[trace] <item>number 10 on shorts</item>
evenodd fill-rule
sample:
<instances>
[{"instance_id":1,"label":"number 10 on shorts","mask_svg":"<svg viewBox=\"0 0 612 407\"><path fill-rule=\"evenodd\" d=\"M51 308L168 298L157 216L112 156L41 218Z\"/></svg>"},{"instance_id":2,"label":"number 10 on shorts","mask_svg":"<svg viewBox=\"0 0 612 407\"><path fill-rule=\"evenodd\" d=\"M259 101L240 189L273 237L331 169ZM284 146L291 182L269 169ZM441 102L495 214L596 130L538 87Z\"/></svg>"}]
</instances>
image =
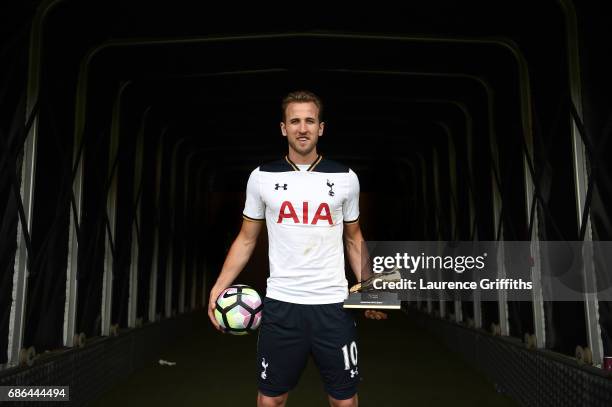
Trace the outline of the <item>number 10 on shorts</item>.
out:
<instances>
[{"instance_id":1,"label":"number 10 on shorts","mask_svg":"<svg viewBox=\"0 0 612 407\"><path fill-rule=\"evenodd\" d=\"M345 366L345 370L351 370L351 361L353 366L357 367L358 361L358 354L356 342L352 341L350 345L350 352L349 350L349 346L345 345L341 348L342 350L344 361ZM350 360L348 359L350 355Z\"/></svg>"}]
</instances>

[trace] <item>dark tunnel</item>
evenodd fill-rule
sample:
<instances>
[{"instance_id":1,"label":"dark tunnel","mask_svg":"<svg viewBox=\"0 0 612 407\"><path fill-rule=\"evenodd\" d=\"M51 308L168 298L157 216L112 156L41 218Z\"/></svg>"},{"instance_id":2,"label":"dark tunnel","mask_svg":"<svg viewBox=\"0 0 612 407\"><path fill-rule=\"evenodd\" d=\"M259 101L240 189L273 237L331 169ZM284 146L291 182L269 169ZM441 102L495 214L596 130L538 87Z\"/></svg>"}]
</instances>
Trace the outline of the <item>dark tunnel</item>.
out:
<instances>
[{"instance_id":1,"label":"dark tunnel","mask_svg":"<svg viewBox=\"0 0 612 407\"><path fill-rule=\"evenodd\" d=\"M401 310L388 312L400 331L405 324L431 337L482 375L493 395L476 405L609 406L612 401L612 305L609 243L612 233L612 163L606 157L612 150L610 11L605 2L574 0L452 2L447 0L391 5L378 4L311 10L250 5L93 1L28 1L0 7L0 360L0 386L70 386L70 404L87 406L157 359L164 349L199 332L222 349L237 345L214 332L205 314L210 290L241 227L247 181L254 168L287 155L287 142L280 132L282 98L291 91L307 89L322 97L325 131L316 148L323 157L343 163L359 175L360 226L366 242L486 242L527 247L534 287L524 301L499 290L494 297L401 300ZM540 273L559 277L564 250L552 252L559 247L579 248L580 269L576 284L599 287L566 297L549 294ZM252 257L236 281L265 294L269 271L267 234L262 232ZM369 399L360 391L362 405L409 406L409 399L388 395ZM249 371L238 375L251 397L227 405L247 405L257 392ZM226 405L209 395L202 405ZM347 271L348 287L359 282Z\"/></svg>"}]
</instances>

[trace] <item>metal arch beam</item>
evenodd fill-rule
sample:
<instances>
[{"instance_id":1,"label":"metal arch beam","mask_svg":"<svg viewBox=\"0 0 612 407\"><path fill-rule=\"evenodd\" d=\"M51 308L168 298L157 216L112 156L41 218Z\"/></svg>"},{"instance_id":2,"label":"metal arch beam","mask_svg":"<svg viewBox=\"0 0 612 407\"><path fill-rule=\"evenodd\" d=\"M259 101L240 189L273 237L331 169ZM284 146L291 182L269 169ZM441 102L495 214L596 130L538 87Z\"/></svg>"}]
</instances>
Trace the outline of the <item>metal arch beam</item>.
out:
<instances>
[{"instance_id":1,"label":"metal arch beam","mask_svg":"<svg viewBox=\"0 0 612 407\"><path fill-rule=\"evenodd\" d=\"M493 216L494 236L498 236L501 240L498 242L497 261L498 278L505 278L506 274L505 268L504 253L502 213L502 201L500 185L497 181L500 173L499 162L499 152L493 112L494 100L494 94L489 83L477 76L471 77L481 84L487 96L487 105L489 144L490 152L493 165L491 169ZM507 290L498 290L498 316L501 336L510 336L507 297ZM474 315L478 317L474 319L476 327L482 327L482 316L480 298L480 293L475 293L474 304ZM471 234L478 241L476 224L473 222L475 214L474 194L471 190L470 199L470 210L471 222L475 229ZM470 138L468 152L468 170L470 177L474 177L473 160L473 140ZM467 134L472 135L471 129ZM465 109L464 105L459 107ZM471 184L474 185L473 179Z\"/></svg>"},{"instance_id":2,"label":"metal arch beam","mask_svg":"<svg viewBox=\"0 0 612 407\"><path fill-rule=\"evenodd\" d=\"M175 232L174 228L176 219L176 215L173 204L171 209L170 207L170 223L168 253L166 265L165 296L165 314L166 318L172 317L172 300L173 280L172 278L174 266L174 244ZM170 181L170 199L176 196L176 176L178 164L178 153L181 146L186 140L186 138L181 138L173 146L170 172L171 170Z\"/></svg>"},{"instance_id":3,"label":"metal arch beam","mask_svg":"<svg viewBox=\"0 0 612 407\"><path fill-rule=\"evenodd\" d=\"M161 193L163 153L164 149L164 142L168 133L167 128L163 128L159 137L156 155L157 159L155 161L156 165L155 172L155 212L152 262L149 287L149 300L148 319L151 323L157 320L157 291L158 269L160 259L159 256L159 235L161 211Z\"/></svg>"},{"instance_id":4,"label":"metal arch beam","mask_svg":"<svg viewBox=\"0 0 612 407\"><path fill-rule=\"evenodd\" d=\"M447 136L448 141L449 181L453 196L456 201L457 193L457 185L453 170L456 166L456 154L451 130L445 123L439 122L437 123L444 131ZM441 201L438 168L438 157L437 150L434 146L434 177L435 199L438 214L441 210ZM472 131L472 125L471 116L465 107L458 104L466 119L466 137L468 140L468 163L471 173L471 156L469 153L471 147ZM455 234L457 229L455 208L456 202L451 202L450 209L450 213L452 229L450 239L456 238ZM456 322L461 322L463 318L462 312L461 299L454 299L454 304L455 318ZM446 300L440 290L439 308L440 306L440 318L446 317ZM472 195L475 191L470 191L470 225L473 225L473 204ZM480 307L480 302L475 299L474 306ZM440 240L440 230L438 225L438 240Z\"/></svg>"},{"instance_id":5,"label":"metal arch beam","mask_svg":"<svg viewBox=\"0 0 612 407\"><path fill-rule=\"evenodd\" d=\"M433 177L434 199L435 212L438 216L435 217L435 223L436 239L438 242L444 240L443 235L441 231L441 220L439 216L441 212L441 208L440 183L439 162L438 149L434 146L432 150L432 173ZM440 317L444 318L445 308L445 303L440 302ZM432 302L428 297L429 302L428 304ZM432 305L432 312L433 310L433 303Z\"/></svg>"},{"instance_id":6,"label":"metal arch beam","mask_svg":"<svg viewBox=\"0 0 612 407\"><path fill-rule=\"evenodd\" d=\"M476 199L474 187L473 150L473 123L472 118L464 105L460 104L458 106L464 113L466 117L467 159L469 183L469 217L470 237L474 240L478 240L478 235L475 220L476 216L475 203ZM474 325L477 329L482 327L482 308L480 288L478 288L473 291L473 316ZM460 299L454 299L455 317L457 323L463 321L463 314L462 303ZM492 126L493 120L490 95L487 91L487 104L489 117L488 118L489 125ZM488 85L483 80L481 83L486 92L488 89ZM457 186L455 182L455 198L457 195ZM451 162L456 160L449 157ZM449 140L453 140L452 139L449 133ZM453 154L455 153L453 145Z\"/></svg>"},{"instance_id":7,"label":"metal arch beam","mask_svg":"<svg viewBox=\"0 0 612 407\"><path fill-rule=\"evenodd\" d=\"M456 240L457 226L457 214L456 212L458 204L458 188L456 175L454 171L457 163L456 152L451 130L445 123L439 122L438 124L442 127L447 135L448 140L449 180L451 191L452 201L450 207L451 222L452 228L451 237ZM454 307L454 312L455 322L459 323L463 320L462 305L462 301L458 298L453 299ZM466 120L466 125L470 129L466 135L471 141L471 116L470 121ZM471 214L472 204L471 195L470 193L470 216ZM470 225L473 224L471 216L470 218ZM441 308L442 306L442 296L441 298ZM465 110L464 113L469 114Z\"/></svg>"},{"instance_id":8,"label":"metal arch beam","mask_svg":"<svg viewBox=\"0 0 612 407\"><path fill-rule=\"evenodd\" d=\"M181 292L184 292L182 290L181 288ZM125 89L124 87L122 90ZM134 319L133 317L132 319ZM133 294L133 291L132 292Z\"/></svg>"},{"instance_id":9,"label":"metal arch beam","mask_svg":"<svg viewBox=\"0 0 612 407\"><path fill-rule=\"evenodd\" d=\"M140 222L140 206L139 193L135 185L139 185L142 171L138 166L142 166L143 134L144 122L150 109L147 109L143 116L137 151L134 185L134 201L137 211L132 230L133 236L132 240L130 274L130 295L128 305L128 327L136 327L138 277L138 259L137 226ZM159 257L159 213L162 164L163 158L163 145L166 134L165 130L159 140L158 153L158 159L156 171L156 201L158 216L155 229L152 274L151 272L149 307L149 321L155 320L156 309L157 279L157 269ZM166 271L166 295L165 312L167 317L172 316L172 279L174 246L173 248L175 214L171 213L170 244L168 248L168 253ZM180 145L186 139L179 139L173 148L171 167L171 197L175 195L176 184L177 158ZM184 264L181 276L181 293L184 298ZM120 100L124 87L122 87L117 99ZM118 124L119 117L112 122ZM106 258L108 262L108 250Z\"/></svg>"},{"instance_id":10,"label":"metal arch beam","mask_svg":"<svg viewBox=\"0 0 612 407\"><path fill-rule=\"evenodd\" d=\"M494 39L492 40L472 40L467 42L484 43L494 43L508 49L515 58L517 63L520 88L521 114L521 123L529 157L533 159L533 141L529 74L526 60L520 49L514 42L504 39ZM545 328L543 308L543 300L541 284L541 263L537 260L531 273L534 283L533 296L534 327L538 348L545 348ZM537 209L532 215L530 209L534 188L534 180L530 178L528 167L528 159L524 156L524 168L526 199L526 211L529 221L536 225L532 237L531 249L534 258L539 259L539 235L537 231ZM502 333L509 333L507 311L507 303L503 295L499 298L502 302L499 307L500 326L502 327ZM368 38L400 40L407 40L406 37L355 36L345 36L341 35L338 37L349 38ZM419 38L415 40L423 40L444 41L449 39L429 39ZM464 42L464 39L451 39L447 42ZM475 311L475 317L481 318L481 313ZM341 72L347 70L334 70ZM479 77L477 80L483 81Z\"/></svg>"},{"instance_id":11,"label":"metal arch beam","mask_svg":"<svg viewBox=\"0 0 612 407\"><path fill-rule=\"evenodd\" d=\"M500 179L500 165L499 150L497 142L497 137L493 117L493 108L495 101L493 91L488 83L483 81L482 83L486 93L487 93L489 122L489 147L492 165L491 173L492 208L494 240L498 240L497 261L498 278L502 279L506 277L502 214L502 202ZM507 295L507 290L498 290L498 316L501 336L510 336Z\"/></svg>"},{"instance_id":12,"label":"metal arch beam","mask_svg":"<svg viewBox=\"0 0 612 407\"><path fill-rule=\"evenodd\" d=\"M96 53L102 49L112 45L134 45L134 42L127 41L127 42L112 43L107 43L100 47L98 47L90 52L87 57L83 62L82 66L87 67L90 61ZM498 46L500 41L472 40L462 41L464 40L451 39L450 42L465 42L486 43L488 42L497 43ZM401 37L397 37L389 38L385 37L382 39L406 40L410 40L410 38ZM412 38L412 40L429 40L426 38ZM172 43L177 42L183 42L183 40L171 40ZM159 42L155 42L156 44L163 43L168 43L168 41L163 41ZM356 36L362 38L369 38L372 36ZM351 38L355 38L355 36L340 36L342 37ZM215 40L214 38L208 38L204 40L210 41ZM236 37L225 38L231 40L236 40ZM435 39L428 39L435 41L443 41L445 40ZM286 35L280 35L276 37L286 37ZM253 39L255 38L249 37L241 39ZM374 36L378 39L381 38L378 36ZM504 44L508 47L511 48L508 44ZM140 43L141 46L145 44ZM307 37L310 34L306 34ZM263 36L267 38L269 36Z\"/></svg>"},{"instance_id":13,"label":"metal arch beam","mask_svg":"<svg viewBox=\"0 0 612 407\"><path fill-rule=\"evenodd\" d=\"M198 309L197 296L198 286L197 288L198 275L201 275L202 281L202 297L204 303L206 287L206 280L205 269L200 266L199 255L203 251L199 250L198 240L194 238L191 242L192 258L192 266L194 271L191 291L190 306L192 310ZM196 172L192 189L195 190L195 204L194 208L202 208L202 194L201 190L202 182L202 178L205 167L201 166ZM200 215L204 210L199 211L194 210L192 214L194 218L193 228L196 229L203 226ZM203 228L198 230L204 230Z\"/></svg>"},{"instance_id":14,"label":"metal arch beam","mask_svg":"<svg viewBox=\"0 0 612 407\"><path fill-rule=\"evenodd\" d=\"M25 316L27 300L27 291L29 271L28 266L30 254L26 245L26 235L31 235L32 229L35 187L38 131L38 114L35 109L38 102L40 85L43 36L43 24L47 15L60 1L58 0L47 5L40 7L34 18L30 33L28 74L26 98L26 120L33 116L32 124L26 137L23 152L23 163L21 168L16 170L20 172L20 196L15 199L22 199L22 203L26 222L25 231L21 221L17 221L16 250L13 279L12 300L9 321L9 329L6 367L18 366L20 350L23 346L23 341L25 325Z\"/></svg>"},{"instance_id":15,"label":"metal arch beam","mask_svg":"<svg viewBox=\"0 0 612 407\"><path fill-rule=\"evenodd\" d=\"M441 242L447 239L445 239L441 230L441 220L439 215L442 213L442 200L440 184L440 179L442 175L440 169L440 162L442 158L439 155L437 146L433 146L432 154L434 197L434 202L438 216L436 216L437 244L438 250L442 249ZM439 290L439 297L438 301L439 305L439 317L443 319L446 317L446 300L442 290ZM451 206L451 230L449 240L453 240L452 231L455 227L454 223L455 219L453 215L452 203ZM441 127L445 133L448 139L453 138L447 125L441 125ZM438 277L441 281L441 271L438 269Z\"/></svg>"},{"instance_id":16,"label":"metal arch beam","mask_svg":"<svg viewBox=\"0 0 612 407\"><path fill-rule=\"evenodd\" d=\"M286 33L251 35L240 35L175 39L177 38L166 38L150 40L132 39L107 41L92 48L82 60L82 66L87 66L98 53L104 50L118 47L141 46L153 46L160 45L206 43L241 41L249 41L279 39L300 39L307 38L371 40L401 42L434 43L462 44L469 45L473 44L498 46L509 51L516 60L518 65L523 63L527 66L525 57L517 44L513 41L506 38L492 37L481 39L459 37L453 38L428 36L424 35L418 36L386 35L321 33L298 32L296 33ZM192 77L208 76L216 74L199 74Z\"/></svg>"},{"instance_id":17,"label":"metal arch beam","mask_svg":"<svg viewBox=\"0 0 612 407\"><path fill-rule=\"evenodd\" d=\"M85 128L85 114L87 106L87 88L79 85L88 80L88 71L81 65L79 74L75 105L75 128L73 150L73 166L75 173L72 182L73 212L69 222L69 229L66 278L66 297L63 334L64 346L73 347L76 330L78 290L78 278L79 231L83 213L83 190L85 151L80 147L83 140Z\"/></svg>"},{"instance_id":18,"label":"metal arch beam","mask_svg":"<svg viewBox=\"0 0 612 407\"><path fill-rule=\"evenodd\" d=\"M451 201L449 207L449 211L451 227L450 234L450 240L457 240L458 227L457 224L457 196L458 190L456 173L452 170L456 169L456 155L455 144L453 138L452 131L449 126L442 122L438 122L438 124L444 131L447 137L449 174L449 183L451 190ZM470 226L472 223L472 218L470 213ZM469 133L465 135L469 138ZM471 201L470 203L470 209L471 207Z\"/></svg>"},{"instance_id":19,"label":"metal arch beam","mask_svg":"<svg viewBox=\"0 0 612 407\"><path fill-rule=\"evenodd\" d=\"M181 315L185 311L187 267L187 258L188 258L186 226L187 226L188 194L190 190L191 171L189 171L192 160L196 154L195 152L190 152L185 156L183 167L183 208L182 212L183 234L181 238L183 242L182 246L181 261L179 298L178 311ZM196 270L192 267L192 283L191 296L194 297L195 280L196 276ZM189 302L193 304L193 299Z\"/></svg>"},{"instance_id":20,"label":"metal arch beam","mask_svg":"<svg viewBox=\"0 0 612 407\"><path fill-rule=\"evenodd\" d=\"M450 100L434 99L415 99L414 102L421 103L445 103L457 106L466 118L466 130L468 139L468 143L471 147L472 140L471 133L472 132L471 117L466 107L460 102ZM185 269L186 253L183 252L181 270L179 302L179 311L181 314L184 310L185 288ZM441 74L435 76L462 77L460 78L475 79L467 75ZM462 318L460 305L454 305L457 309L455 314L460 322ZM473 220L473 197L470 195L470 205L472 218ZM189 175L189 172L185 169L186 177L187 179ZM471 162L469 162L469 169L472 170ZM186 246L183 244L183 250L186 250ZM188 161L192 158L190 154L188 160ZM482 84L482 80L477 81ZM184 167L188 169L188 164ZM188 179L185 184L188 185ZM474 223L471 220L470 225ZM193 293L192 291L192 297L195 297ZM470 191L472 195L474 191ZM194 273L192 277L196 277ZM471 156L467 158L470 160Z\"/></svg>"},{"instance_id":21,"label":"metal arch beam","mask_svg":"<svg viewBox=\"0 0 612 407\"><path fill-rule=\"evenodd\" d=\"M502 311L507 310L506 301L502 301L499 308L500 310L500 324L503 328L502 332L507 334L508 331L507 326L507 311L505 313ZM488 113L490 118L489 123L490 129L493 129L492 104L491 92L488 84L484 84L488 95L489 95L487 106L488 106ZM473 203L473 191L471 191L470 199L470 214L473 220L473 210L474 212ZM455 104L462 110L464 114L469 115L466 108L459 103L448 102ZM468 158L469 169L470 175L474 172L471 166L472 157ZM422 102L440 102L435 100L415 100ZM461 320L461 316L460 312L456 312L456 318L459 318L459 322ZM490 137L494 138L494 133L490 131ZM477 316L482 314L476 310L475 315ZM469 123L466 123L467 128L470 129L471 127ZM472 132L468 129L468 133ZM470 224L474 223L471 220ZM501 316L505 314L505 317ZM466 120L470 118L468 117ZM480 318L476 318L477 320ZM495 188L494 191L495 194Z\"/></svg>"},{"instance_id":22,"label":"metal arch beam","mask_svg":"<svg viewBox=\"0 0 612 407\"><path fill-rule=\"evenodd\" d=\"M147 107L142 115L140 128L138 134L134 171L133 194L133 198L132 202L135 208L134 217L132 221L132 233L130 254L129 285L128 310L128 327L132 328L136 327L138 304L138 289L140 250L140 237L139 235L141 222L142 184L142 180L144 160L143 157L145 124L150 111L151 107Z\"/></svg>"},{"instance_id":23,"label":"metal arch beam","mask_svg":"<svg viewBox=\"0 0 612 407\"><path fill-rule=\"evenodd\" d=\"M533 126L530 79L527 61L519 51L518 45L510 48L513 53L517 53L518 73L520 78L521 122L525 144L528 151L523 155L525 194L525 211L527 215L528 224L533 224L532 233L530 237L530 253L534 260L534 264L530 271L533 285L532 294L532 301L535 335L537 348L545 348L546 338L544 308L541 280L541 262L538 227L538 212L537 205L532 214L531 207L535 194L535 181L531 176L529 169L529 161L534 162Z\"/></svg>"},{"instance_id":24,"label":"metal arch beam","mask_svg":"<svg viewBox=\"0 0 612 407\"><path fill-rule=\"evenodd\" d=\"M594 262L593 244L587 243L583 248L583 280L585 289L584 300L586 327L588 345L591 350L594 365L600 368L603 364L604 352L599 319L599 305L597 291L597 283ZM585 229L584 242L592 242L593 238L590 209L585 208L589 180L588 163L586 147L580 135L575 118L571 117L571 133L577 215L577 223L580 230ZM584 123L582 104L582 90L580 76L580 61L578 41L578 29L576 12L572 0L558 0L566 18L569 80L570 97L580 120ZM583 214L588 211L587 215L583 223Z\"/></svg>"},{"instance_id":25,"label":"metal arch beam","mask_svg":"<svg viewBox=\"0 0 612 407\"><path fill-rule=\"evenodd\" d=\"M200 305L205 308L206 308L208 304L206 300L207 288L207 274L206 261L200 261L200 254L202 254L202 251L196 249L195 267L197 270L201 263L202 284L201 289L202 296ZM197 173L196 180L196 185L201 187L202 183L202 177L204 173L205 167L201 166ZM196 194L196 207L201 207L203 201L202 195L201 188L198 188ZM196 308L198 304L195 304L195 298L193 298L192 302ZM194 245L198 245L198 242L194 240ZM201 222L201 218L195 221L197 222ZM201 213L205 213L204 209ZM205 254L203 257L205 258Z\"/></svg>"},{"instance_id":26,"label":"metal arch beam","mask_svg":"<svg viewBox=\"0 0 612 407\"><path fill-rule=\"evenodd\" d=\"M21 344L23 332L23 311L25 303L25 284L27 271L22 260L18 269L16 260L16 279L22 282L13 291L14 302L11 311L11 320L9 330L9 365L15 362L17 353ZM62 0L57 0L49 2L40 8L36 15L32 30L40 35L30 37L37 43L36 47L31 46L30 73L28 84L29 89L35 89L33 94L38 95L38 84L40 69L40 61L42 37L40 28L47 13L54 7L62 2ZM77 211L74 215L79 220L81 216L81 197L80 193L82 177L78 176L73 184L73 191L77 192L75 196ZM70 238L70 247L78 247L78 244L71 243L75 240L73 219L71 217ZM77 268L71 264L76 262L76 251L72 250L69 254L69 270ZM22 179L33 179L34 168L30 167L22 173ZM24 240L22 234L18 230L18 254L23 250ZM67 337L67 329L65 325L64 330L64 341L69 347L73 338ZM35 143L31 147L28 143L26 154L30 154L35 151ZM35 135L37 131L37 122L32 128L32 134ZM82 163L79 159L78 172L82 174ZM74 131L77 137L80 133L77 126ZM436 42L444 39L429 39ZM562 5L566 4L565 0L560 0ZM35 72L35 79L32 78L32 72ZM361 36L369 39L373 36ZM466 40L479 42L481 40ZM22 188L26 185L22 181ZM305 36L314 34L301 34ZM72 289L67 286L67 291ZM458 42L462 40L452 39ZM401 40L407 37L400 37ZM32 100L28 96L28 101Z\"/></svg>"},{"instance_id":27,"label":"metal arch beam","mask_svg":"<svg viewBox=\"0 0 612 407\"><path fill-rule=\"evenodd\" d=\"M87 67L95 55L103 49L119 46L142 45L156 45L165 44L203 42L244 40L279 38L289 38L293 37L298 38L315 36L313 37L359 39L370 39L400 41L433 42L470 43L497 45L509 50L516 59L519 66L521 66L521 59L526 68L526 61L519 48L512 42L505 39L491 39L483 40L447 38L410 37L392 36L352 35L324 34L297 33L295 34L276 34L256 36L241 36L174 40L142 41L135 41L131 40L123 41L112 41L104 43L90 51L87 56L83 61L82 66ZM528 76L523 75L526 71L519 69L519 82L523 90L525 81ZM482 84L483 80L474 76L465 74L458 74L454 76L461 76L477 80ZM530 125L527 128L531 129L531 116L526 120L524 116L524 109L522 109L523 124L527 123ZM525 103L524 96L529 96L529 92L521 91L521 101ZM397 74L397 72L387 72L391 74ZM428 74L433 76L438 74Z\"/></svg>"},{"instance_id":28,"label":"metal arch beam","mask_svg":"<svg viewBox=\"0 0 612 407\"><path fill-rule=\"evenodd\" d=\"M467 157L468 171L468 177L470 178L469 209L469 222L470 228L470 235L473 240L477 240L477 230L475 222L475 199L476 201L474 186L473 151L473 120L466 107L462 104L456 104L463 112L466 118ZM482 327L482 309L480 289L473 290L473 305L474 323L476 328ZM488 123L491 129L494 122L492 110L492 99L489 91L490 87L484 80L479 81L487 93ZM456 299L455 302L455 314L456 322L461 322L463 318L462 306L461 301ZM457 186L455 182L455 196L457 196ZM449 157L452 163L455 159ZM449 133L449 140L453 140L452 139ZM453 155L455 153L453 146Z\"/></svg>"},{"instance_id":29,"label":"metal arch beam","mask_svg":"<svg viewBox=\"0 0 612 407\"><path fill-rule=\"evenodd\" d=\"M426 198L428 194L427 191L427 184L428 186L427 177L427 170L424 157L420 154L417 154L418 162L419 162L422 176L422 196ZM424 218L425 220L423 226L423 236L427 238L429 237L428 225L430 217L429 210L429 206L424 202L425 215Z\"/></svg>"},{"instance_id":30,"label":"metal arch beam","mask_svg":"<svg viewBox=\"0 0 612 407\"><path fill-rule=\"evenodd\" d=\"M595 360L598 360L597 351L600 348L601 338L597 319L598 313L596 296L586 296L585 301L587 320L587 332ZM573 132L574 148L574 154L575 172L577 193L576 198L578 202L578 208L583 206L585 191L585 186L587 178L586 163L584 152L584 148L578 140ZM538 312L534 310L536 318L536 335L538 338L538 346L543 345L544 337L543 339L544 332L542 328L538 333L538 327L539 321L537 317ZM569 1L563 0L558 0L565 12L568 7L573 7ZM586 227L588 236L592 239L592 234L590 222L590 218L588 218ZM585 269L585 278L593 278L594 274ZM529 219L533 224L537 226L537 220ZM580 103L575 103L578 110L580 112ZM573 86L571 87L573 99L575 94ZM14 314L12 310L11 315L12 322ZM18 239L21 243L23 239L18 236ZM50 3L56 5L59 1ZM571 82L577 84L579 87L579 82ZM572 50L572 47L570 47L570 55ZM531 249L539 250L536 247ZM537 239L537 229L535 235ZM585 259L591 256L587 255ZM13 327L14 322L10 324ZM572 58L570 57L570 65ZM529 182L525 183L529 186ZM25 290L23 296L25 298ZM29 150L34 152L34 149Z\"/></svg>"},{"instance_id":31,"label":"metal arch beam","mask_svg":"<svg viewBox=\"0 0 612 407\"><path fill-rule=\"evenodd\" d=\"M126 88L130 85L130 82L123 82L118 90L113 109L109 151L109 155L108 180L110 180L109 188L107 192L106 215L108 223L104 233L105 238L103 282L102 291L101 326L101 336L110 336L110 331L112 315L112 306L114 266L116 262L116 226L117 206L118 162L120 131L121 105L121 95Z\"/></svg>"},{"instance_id":32,"label":"metal arch beam","mask_svg":"<svg viewBox=\"0 0 612 407\"><path fill-rule=\"evenodd\" d=\"M183 293L183 303L185 300L185 293L186 269L189 265L192 270L191 279L190 302L190 309L194 310L197 306L196 302L197 292L197 278L198 274L202 275L203 282L202 291L203 305L208 305L205 303L206 293L206 278L204 270L200 271L198 257L197 241L188 242L186 238L187 234L185 234L184 239L183 249L181 289ZM195 176L192 175L194 171L190 168L198 164L191 164L195 158L204 153L208 152L206 148L195 151L191 151L186 155L184 170L184 200L183 217L185 225L192 224L188 222L188 197L190 192L195 192L196 208L201 204L202 194L200 190L202 176L207 167L206 165L201 165L195 172ZM190 213L194 218L193 222L197 225L199 221L196 213ZM191 263L187 264L187 259L191 259ZM191 256L187 253L191 250Z\"/></svg>"},{"instance_id":33,"label":"metal arch beam","mask_svg":"<svg viewBox=\"0 0 612 407\"><path fill-rule=\"evenodd\" d=\"M182 256L179 298L179 313L183 313L184 309L186 274L185 265L186 257L186 253L183 251ZM466 132L471 133L471 118L466 108L459 102L448 100L417 100L414 102L429 103L446 103L452 105L456 105L466 117ZM189 173L185 170L186 176L185 186L187 186L189 181L187 180ZM460 77L461 75L451 75L437 75L440 76L455 76ZM189 166L189 161L192 157L188 157L186 168ZM460 312L455 313L459 319L460 317ZM186 246L183 244L183 250L186 250ZM472 140L471 139L471 134L466 135ZM195 277L194 273L193 277Z\"/></svg>"},{"instance_id":34,"label":"metal arch beam","mask_svg":"<svg viewBox=\"0 0 612 407\"><path fill-rule=\"evenodd\" d=\"M468 200L469 208L469 235L472 240L478 240L478 230L475 225L476 213L475 207L476 195L474 178L473 159L473 148L474 144L473 129L473 120L471 115L464 103L456 103L456 105L463 113L466 119L466 137L467 147L466 151L467 155L466 159L469 184L469 202ZM455 184L455 193L456 195L458 186ZM455 154L454 149L454 144L453 147L453 154Z\"/></svg>"}]
</instances>

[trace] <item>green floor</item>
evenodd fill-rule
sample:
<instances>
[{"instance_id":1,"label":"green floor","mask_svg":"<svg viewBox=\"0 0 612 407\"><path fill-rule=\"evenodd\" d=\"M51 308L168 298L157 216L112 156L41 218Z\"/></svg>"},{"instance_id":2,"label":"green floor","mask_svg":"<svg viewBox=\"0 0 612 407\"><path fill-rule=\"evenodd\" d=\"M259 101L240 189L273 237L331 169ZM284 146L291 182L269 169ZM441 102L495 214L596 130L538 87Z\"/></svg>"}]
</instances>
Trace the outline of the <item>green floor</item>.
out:
<instances>
[{"instance_id":1,"label":"green floor","mask_svg":"<svg viewBox=\"0 0 612 407\"><path fill-rule=\"evenodd\" d=\"M392 407L399 406L517 406L510 399L495 392L493 385L483 376L444 348L434 338L419 330L402 312L394 312L387 321L358 320L360 340L359 357L359 368L363 381L359 390L360 406ZM201 328L160 354L159 358L177 363L174 367L162 366L154 363L139 371L98 400L89 404L90 407L113 406L250 406L255 406L256 384L254 366L256 335L238 337L217 333L204 318ZM316 369L310 362L296 389L290 393L288 406L327 406L326 397Z\"/></svg>"}]
</instances>

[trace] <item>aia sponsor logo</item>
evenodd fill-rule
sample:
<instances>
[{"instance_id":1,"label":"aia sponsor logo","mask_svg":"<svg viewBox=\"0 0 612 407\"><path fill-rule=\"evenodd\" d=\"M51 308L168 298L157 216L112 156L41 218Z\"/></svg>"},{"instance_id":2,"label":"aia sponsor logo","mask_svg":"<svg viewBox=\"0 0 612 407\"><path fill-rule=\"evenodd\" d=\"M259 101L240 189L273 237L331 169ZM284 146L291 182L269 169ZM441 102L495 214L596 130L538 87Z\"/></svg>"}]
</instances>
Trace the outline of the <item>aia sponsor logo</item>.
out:
<instances>
[{"instance_id":1,"label":"aia sponsor logo","mask_svg":"<svg viewBox=\"0 0 612 407\"><path fill-rule=\"evenodd\" d=\"M321 222L326 222L330 225L333 225L333 222L329 205L325 202L320 204L314 213L314 217L310 218L309 205L308 201L302 203L301 219L298 215L292 203L288 201L284 201L281 205L277 222L278 223L310 224L315 225Z\"/></svg>"}]
</instances>

